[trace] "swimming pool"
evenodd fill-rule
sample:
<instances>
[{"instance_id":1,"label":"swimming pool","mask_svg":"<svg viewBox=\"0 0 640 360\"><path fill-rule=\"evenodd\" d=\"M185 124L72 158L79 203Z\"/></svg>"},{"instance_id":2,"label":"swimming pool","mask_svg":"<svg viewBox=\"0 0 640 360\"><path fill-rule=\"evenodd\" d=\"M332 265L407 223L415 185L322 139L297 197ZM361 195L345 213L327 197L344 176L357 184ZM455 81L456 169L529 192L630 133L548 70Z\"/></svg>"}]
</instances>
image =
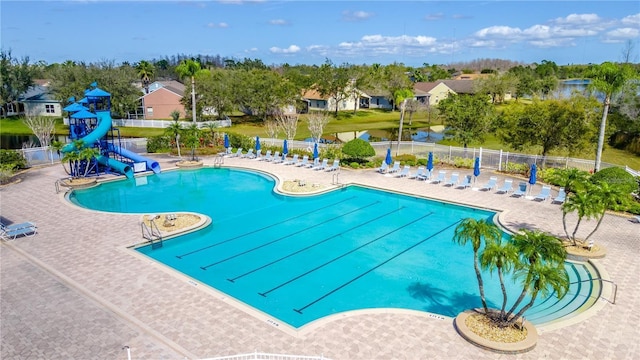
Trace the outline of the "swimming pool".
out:
<instances>
[{"instance_id":1,"label":"swimming pool","mask_svg":"<svg viewBox=\"0 0 640 360\"><path fill-rule=\"evenodd\" d=\"M299 197L283 195L273 192L275 181L265 174L240 170L205 168L167 172L147 177L146 184L127 181L105 183L96 188L74 191L68 198L77 205L96 210L131 213L175 212L183 211L198 212L210 216L214 222L206 228L165 242L163 247L155 250L148 246L137 248L139 252L296 328L330 315L357 309L390 308L410 309L455 317L460 311L480 306L471 248L457 245L451 241L455 227L464 218L486 219L494 216L495 212L356 186L350 186L320 195ZM594 292L589 282L580 283L591 276L585 265L567 263L566 267L573 284L566 298L559 302L556 298L541 299L525 315L535 323L552 321L579 308ZM485 290L489 304L496 306L502 299L498 283L485 273ZM514 301L520 291L515 285L508 293Z\"/></svg>"}]
</instances>

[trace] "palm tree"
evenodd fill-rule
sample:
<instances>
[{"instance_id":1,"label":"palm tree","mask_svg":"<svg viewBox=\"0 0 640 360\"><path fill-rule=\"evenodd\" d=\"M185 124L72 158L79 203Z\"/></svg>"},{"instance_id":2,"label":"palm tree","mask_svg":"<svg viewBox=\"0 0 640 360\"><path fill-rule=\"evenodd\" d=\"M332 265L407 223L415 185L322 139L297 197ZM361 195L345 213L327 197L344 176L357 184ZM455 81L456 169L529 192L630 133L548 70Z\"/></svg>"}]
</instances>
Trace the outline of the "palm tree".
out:
<instances>
[{"instance_id":1,"label":"palm tree","mask_svg":"<svg viewBox=\"0 0 640 360\"><path fill-rule=\"evenodd\" d=\"M556 267L558 272L567 272L562 268L558 267L563 264L566 258L566 251L560 240L553 236L539 231L533 231L522 229L520 232L512 237L512 241L520 255L520 260L517 266L517 272L521 277L524 273L523 289L519 297L505 316L504 320L513 323L524 311L521 310L515 318L511 316L523 300L526 294L535 290L535 295L539 291L545 288L544 278L539 278L542 276L550 277L547 272L544 266ZM529 303L532 304L535 298Z\"/></svg>"},{"instance_id":2,"label":"palm tree","mask_svg":"<svg viewBox=\"0 0 640 360\"><path fill-rule=\"evenodd\" d=\"M473 248L474 266L478 283L481 300L485 315L488 311L488 308L485 297L482 277L480 272L480 268L478 258L478 253L483 239L487 242L497 242L501 237L501 231L496 225L486 220L478 220L471 218L467 218L462 221L455 229L453 241L461 245L465 245L469 242L471 243Z\"/></svg>"},{"instance_id":3,"label":"palm tree","mask_svg":"<svg viewBox=\"0 0 640 360\"><path fill-rule=\"evenodd\" d=\"M567 194L575 192L578 187L587 182L589 177L589 173L585 171L574 168L570 168L568 169L554 169L551 173L548 179L550 183L557 185L564 188Z\"/></svg>"},{"instance_id":4,"label":"palm tree","mask_svg":"<svg viewBox=\"0 0 640 360\"><path fill-rule=\"evenodd\" d=\"M497 270L503 297L503 302L500 313L500 319L504 318L507 301L507 293L503 275L506 272L511 272L518 263L518 252L514 244L509 241L503 242L501 238L496 241L487 241L485 246L479 258L482 268L490 271Z\"/></svg>"},{"instance_id":5,"label":"palm tree","mask_svg":"<svg viewBox=\"0 0 640 360\"><path fill-rule=\"evenodd\" d=\"M192 123L185 131L186 134L185 145L191 148L191 161L197 161L196 154L196 149L200 144L200 135L201 131L198 127L196 123Z\"/></svg>"},{"instance_id":6,"label":"palm tree","mask_svg":"<svg viewBox=\"0 0 640 360\"><path fill-rule=\"evenodd\" d=\"M136 66L136 70L138 75L141 80L146 93L150 92L149 91L149 87L150 79L154 76L155 69L154 65L147 61L141 60Z\"/></svg>"},{"instance_id":7,"label":"palm tree","mask_svg":"<svg viewBox=\"0 0 640 360\"><path fill-rule=\"evenodd\" d=\"M596 190L591 192L591 196L595 197L597 202L600 204L599 213L595 214L598 218L597 224L591 233L584 240L586 243L592 235L597 231L608 209L614 210L628 202L631 198L627 192L621 187L609 184L608 182L600 181L593 188Z\"/></svg>"},{"instance_id":8,"label":"palm tree","mask_svg":"<svg viewBox=\"0 0 640 360\"><path fill-rule=\"evenodd\" d=\"M605 133L607 118L612 96L622 90L624 86L627 82L635 77L632 69L626 64L620 65L609 62L605 62L600 65L595 65L591 70L589 76L591 80L589 87L603 93L605 96L603 102L604 107L600 126L594 171L596 172L600 169Z\"/></svg>"},{"instance_id":9,"label":"palm tree","mask_svg":"<svg viewBox=\"0 0 640 360\"><path fill-rule=\"evenodd\" d=\"M588 182L573 190L575 191L567 195L566 200L561 207L563 214L562 223L563 221L563 228L568 239L571 240L573 245L577 245L576 236L579 227L583 219L589 219L594 218L603 211L603 205L598 197L592 195L592 193L597 191L596 187ZM573 231L570 235L567 228L567 215L573 212L577 212L578 219Z\"/></svg>"},{"instance_id":10,"label":"palm tree","mask_svg":"<svg viewBox=\"0 0 640 360\"><path fill-rule=\"evenodd\" d=\"M539 294L544 297L548 296L551 289L555 292L558 299L564 298L569 288L569 278L568 274L564 268L562 262L558 263L538 262L526 269L520 269L515 275L524 280L523 285L524 287L523 292L527 292L531 294L531 298L529 302L519 310L519 312L510 318L503 318L505 325L510 325L515 323L528 309L532 307L536 299Z\"/></svg>"},{"instance_id":11,"label":"palm tree","mask_svg":"<svg viewBox=\"0 0 640 360\"><path fill-rule=\"evenodd\" d=\"M197 72L201 70L201 66L198 62L191 59L182 60L178 66L176 67L176 71L180 77L191 77L191 92L192 110L193 122L196 122L196 103L195 94L196 96L195 87L195 76Z\"/></svg>"},{"instance_id":12,"label":"palm tree","mask_svg":"<svg viewBox=\"0 0 640 360\"><path fill-rule=\"evenodd\" d=\"M175 139L177 148L178 156L180 159L181 157L180 150L180 146L179 142L180 136L183 130L180 122L176 120L172 123L166 128L165 129L165 133L166 133L174 139Z\"/></svg>"}]
</instances>

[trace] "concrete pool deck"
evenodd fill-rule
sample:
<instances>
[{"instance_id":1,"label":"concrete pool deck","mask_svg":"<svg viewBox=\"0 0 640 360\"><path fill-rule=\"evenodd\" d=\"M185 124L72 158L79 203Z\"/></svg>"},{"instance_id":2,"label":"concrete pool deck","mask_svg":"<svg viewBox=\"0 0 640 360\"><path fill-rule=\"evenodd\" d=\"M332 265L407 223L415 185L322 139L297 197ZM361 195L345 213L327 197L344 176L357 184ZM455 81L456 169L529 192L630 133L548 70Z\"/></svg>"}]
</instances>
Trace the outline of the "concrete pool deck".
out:
<instances>
[{"instance_id":1,"label":"concrete pool deck","mask_svg":"<svg viewBox=\"0 0 640 360\"><path fill-rule=\"evenodd\" d=\"M605 258L594 261L618 287L616 305L600 300L591 316L573 325L542 327L537 347L527 354L501 355L480 349L461 338L456 332L451 318L413 312L380 310L333 317L311 325L295 336L281 330L272 323L250 315L180 276L174 276L152 261L132 254L123 248L141 241L140 216L91 212L66 203L62 194L55 194L54 182L65 175L60 164L31 170L22 175L22 182L0 188L1 216L10 222L35 221L38 226L38 235L3 243L0 247L0 326L2 359L127 359L123 346L129 346L133 359L164 359L203 358L255 352L320 356L335 359L406 359L477 358L621 359L638 357L640 352L637 342L640 319L640 226L623 217L607 215L594 239L608 250ZM342 170L338 177L340 184L356 183L476 206L502 210L501 222L513 231L523 227L543 230L559 236L563 234L560 207L547 201L543 203L480 191L452 189L446 186L383 175L371 170ZM282 181L299 179L331 187L334 173L243 159L227 158L224 165L250 168L272 173ZM177 159L164 156L154 156L165 170L173 167ZM483 185L491 174L484 170L478 183ZM580 226L584 232L593 228L593 222ZM213 165L213 158L203 158L205 165ZM498 173L500 185L505 176Z\"/></svg>"}]
</instances>

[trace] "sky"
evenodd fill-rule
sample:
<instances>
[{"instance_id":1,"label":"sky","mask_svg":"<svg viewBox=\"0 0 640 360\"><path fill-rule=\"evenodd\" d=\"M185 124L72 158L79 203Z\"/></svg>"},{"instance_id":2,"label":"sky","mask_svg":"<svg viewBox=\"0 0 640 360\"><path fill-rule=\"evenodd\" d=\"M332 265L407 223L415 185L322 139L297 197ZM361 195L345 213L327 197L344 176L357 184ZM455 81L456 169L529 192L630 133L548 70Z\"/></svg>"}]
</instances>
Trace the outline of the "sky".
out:
<instances>
[{"instance_id":1,"label":"sky","mask_svg":"<svg viewBox=\"0 0 640 360\"><path fill-rule=\"evenodd\" d=\"M335 64L388 64L396 62L411 66L427 64L449 64L482 59L502 59L528 63L552 61L559 65L598 63L621 60L630 40L634 47L633 62L640 62L640 1L508 1L493 0L467 1L272 1L268 0L170 1L111 1L107 0L29 1L0 1L0 36L2 49L19 58L28 56L31 62L57 63L68 60L90 62L109 61L133 63L176 55L219 55L224 58L245 59L260 59L266 64L323 64L327 58Z\"/></svg>"}]
</instances>

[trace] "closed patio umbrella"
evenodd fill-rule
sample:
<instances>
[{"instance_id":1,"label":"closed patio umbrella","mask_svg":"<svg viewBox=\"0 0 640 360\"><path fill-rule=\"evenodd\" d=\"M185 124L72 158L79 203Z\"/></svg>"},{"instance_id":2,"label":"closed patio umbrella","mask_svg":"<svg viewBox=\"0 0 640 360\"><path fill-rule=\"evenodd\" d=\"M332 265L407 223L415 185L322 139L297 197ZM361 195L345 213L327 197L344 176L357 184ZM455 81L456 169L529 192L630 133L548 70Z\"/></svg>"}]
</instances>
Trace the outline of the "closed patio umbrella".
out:
<instances>
[{"instance_id":1,"label":"closed patio umbrella","mask_svg":"<svg viewBox=\"0 0 640 360\"><path fill-rule=\"evenodd\" d=\"M392 161L393 162L391 154L391 150L390 147L387 151L386 155L385 162L387 165L391 165Z\"/></svg>"},{"instance_id":2,"label":"closed patio umbrella","mask_svg":"<svg viewBox=\"0 0 640 360\"><path fill-rule=\"evenodd\" d=\"M316 142L314 145L313 154L313 158L314 160L318 158L319 156L318 148L318 144Z\"/></svg>"},{"instance_id":3,"label":"closed patio umbrella","mask_svg":"<svg viewBox=\"0 0 640 360\"><path fill-rule=\"evenodd\" d=\"M433 153L431 152L429 152L427 161L427 165L426 167L429 173L429 177L430 176L432 171L434 167L433 162Z\"/></svg>"},{"instance_id":4,"label":"closed patio umbrella","mask_svg":"<svg viewBox=\"0 0 640 360\"><path fill-rule=\"evenodd\" d=\"M288 142L285 138L283 145L283 149L282 153L285 157L288 153Z\"/></svg>"},{"instance_id":5,"label":"closed patio umbrella","mask_svg":"<svg viewBox=\"0 0 640 360\"><path fill-rule=\"evenodd\" d=\"M529 189L529 193L531 192L531 188L536 184L537 170L536 164L534 162L531 166L530 170L530 174L528 183L531 185Z\"/></svg>"},{"instance_id":6,"label":"closed patio umbrella","mask_svg":"<svg viewBox=\"0 0 640 360\"><path fill-rule=\"evenodd\" d=\"M473 172L475 179L474 177L474 181L476 181L478 176L480 175L480 161L479 157L476 157L474 165L474 169Z\"/></svg>"},{"instance_id":7,"label":"closed patio umbrella","mask_svg":"<svg viewBox=\"0 0 640 360\"><path fill-rule=\"evenodd\" d=\"M260 141L260 140L259 136L256 136L256 142L255 149L257 153L261 148Z\"/></svg>"},{"instance_id":8,"label":"closed patio umbrella","mask_svg":"<svg viewBox=\"0 0 640 360\"><path fill-rule=\"evenodd\" d=\"M225 134L224 137L224 146L227 150L228 149L230 144L229 142L229 138L227 134Z\"/></svg>"}]
</instances>

